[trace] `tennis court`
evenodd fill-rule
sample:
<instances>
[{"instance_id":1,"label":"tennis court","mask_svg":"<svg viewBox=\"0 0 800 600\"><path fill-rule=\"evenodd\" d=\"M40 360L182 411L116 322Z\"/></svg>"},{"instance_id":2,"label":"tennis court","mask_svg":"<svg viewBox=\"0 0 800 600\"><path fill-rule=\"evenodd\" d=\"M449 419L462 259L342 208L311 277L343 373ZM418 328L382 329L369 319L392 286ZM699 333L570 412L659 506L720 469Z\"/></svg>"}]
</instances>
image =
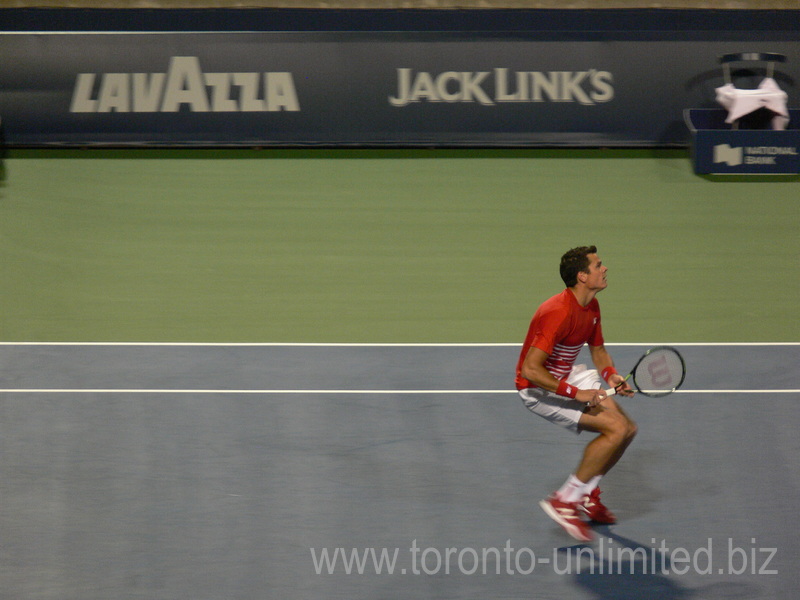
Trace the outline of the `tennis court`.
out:
<instances>
[{"instance_id":1,"label":"tennis court","mask_svg":"<svg viewBox=\"0 0 800 600\"><path fill-rule=\"evenodd\" d=\"M508 385L517 349L510 345L88 345L0 345L4 377L15 389L3 389L3 579L10 596L43 598L178 597L213 598L395 597L678 598L790 598L796 588L797 537L785 521L785 500L795 496L798 479L796 403L800 396L793 368L800 358L799 345L680 346L690 367L685 388L664 401L640 399L625 402L643 431L621 464L606 478L607 499L622 517L618 526L598 528L595 545L577 545L539 511L537 504L575 464L583 443L529 415ZM628 345L611 348L622 364L631 364L644 347ZM761 365L760 380L726 366L746 362ZM780 419L762 417L753 407L766 404ZM753 387L766 380L772 392Z\"/></svg>"},{"instance_id":2,"label":"tennis court","mask_svg":"<svg viewBox=\"0 0 800 600\"><path fill-rule=\"evenodd\" d=\"M7 597L44 598L627 598L792 598L799 583L795 567L799 549L787 507L800 485L796 404L800 397L797 274L798 180L782 178L719 180L694 176L685 153L656 151L233 151L85 151L15 152L5 160L0 199L1 306L0 355L0 574ZM600 296L607 340L620 367L628 367L647 345L673 342L686 356L689 371L683 390L662 401L625 401L641 429L638 439L604 484L606 501L621 517L619 525L600 529L594 546L575 546L536 506L574 465L584 443L528 414L512 390L513 365L532 310L560 288L556 264L566 247L595 242L610 271L610 287Z\"/></svg>"}]
</instances>

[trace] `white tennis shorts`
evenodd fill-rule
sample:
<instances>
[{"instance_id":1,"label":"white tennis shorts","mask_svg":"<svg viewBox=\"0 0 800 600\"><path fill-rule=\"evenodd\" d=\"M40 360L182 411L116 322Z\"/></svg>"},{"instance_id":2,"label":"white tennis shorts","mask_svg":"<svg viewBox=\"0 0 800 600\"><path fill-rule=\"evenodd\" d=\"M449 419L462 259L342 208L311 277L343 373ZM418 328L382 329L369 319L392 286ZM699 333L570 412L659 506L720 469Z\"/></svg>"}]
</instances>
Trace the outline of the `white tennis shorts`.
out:
<instances>
[{"instance_id":1,"label":"white tennis shorts","mask_svg":"<svg viewBox=\"0 0 800 600\"><path fill-rule=\"evenodd\" d=\"M530 411L547 420L579 434L581 430L579 426L579 420L586 408L584 403L550 392L538 387L520 389L519 394L524 404ZM599 389L603 384L603 380L596 370L588 369L585 364L574 366L566 380L571 385L579 389Z\"/></svg>"}]
</instances>

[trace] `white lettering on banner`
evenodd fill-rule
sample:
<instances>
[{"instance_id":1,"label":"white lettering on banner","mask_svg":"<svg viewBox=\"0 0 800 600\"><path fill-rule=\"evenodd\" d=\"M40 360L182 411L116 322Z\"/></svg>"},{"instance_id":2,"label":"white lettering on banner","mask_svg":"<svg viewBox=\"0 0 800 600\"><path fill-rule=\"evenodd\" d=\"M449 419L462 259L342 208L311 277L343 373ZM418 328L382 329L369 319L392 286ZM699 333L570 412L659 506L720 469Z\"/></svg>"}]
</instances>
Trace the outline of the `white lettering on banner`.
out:
<instances>
[{"instance_id":1,"label":"white lettering on banner","mask_svg":"<svg viewBox=\"0 0 800 600\"><path fill-rule=\"evenodd\" d=\"M593 69L586 71L553 71L549 72L517 71L510 75L508 68L496 68L492 71L466 72L449 71L434 75L428 72L415 73L409 68L397 68L397 95L388 97L390 105L400 107L420 101L453 103L458 102L477 102L483 105L491 106L497 103L562 102L577 102L583 105L592 105L611 101L614 97L613 76L610 72ZM493 83L494 96L487 92L488 83Z\"/></svg>"},{"instance_id":2,"label":"white lettering on banner","mask_svg":"<svg viewBox=\"0 0 800 600\"><path fill-rule=\"evenodd\" d=\"M797 147L757 146L733 147L727 144L720 144L713 147L713 163L727 163L728 166L738 166L742 164L761 165L777 165L776 160L778 156L797 156L798 152Z\"/></svg>"},{"instance_id":3,"label":"white lettering on banner","mask_svg":"<svg viewBox=\"0 0 800 600\"><path fill-rule=\"evenodd\" d=\"M182 57L172 57L167 73L99 73L81 73L77 75L69 112L78 113L130 112L140 113L161 112L178 112L183 106L192 112L254 112L301 111L291 72L265 72L203 73L198 57Z\"/></svg>"},{"instance_id":4,"label":"white lettering on banner","mask_svg":"<svg viewBox=\"0 0 800 600\"><path fill-rule=\"evenodd\" d=\"M759 147L746 147L746 154L751 155L797 155L798 153L796 147L768 147L763 146Z\"/></svg>"}]
</instances>

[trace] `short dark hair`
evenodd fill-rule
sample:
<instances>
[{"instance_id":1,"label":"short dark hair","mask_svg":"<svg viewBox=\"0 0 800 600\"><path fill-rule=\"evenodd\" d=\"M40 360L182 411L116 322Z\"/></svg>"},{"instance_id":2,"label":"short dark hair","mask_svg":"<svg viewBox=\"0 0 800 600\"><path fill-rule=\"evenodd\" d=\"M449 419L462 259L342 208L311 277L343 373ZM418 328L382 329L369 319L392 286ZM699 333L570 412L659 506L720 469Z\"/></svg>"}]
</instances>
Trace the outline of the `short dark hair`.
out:
<instances>
[{"instance_id":1,"label":"short dark hair","mask_svg":"<svg viewBox=\"0 0 800 600\"><path fill-rule=\"evenodd\" d=\"M577 276L579 272L589 273L589 262L588 255L597 253L597 247L593 245L591 246L583 246L574 248L568 251L562 256L560 264L560 274L562 279L567 287L574 287L577 283Z\"/></svg>"}]
</instances>

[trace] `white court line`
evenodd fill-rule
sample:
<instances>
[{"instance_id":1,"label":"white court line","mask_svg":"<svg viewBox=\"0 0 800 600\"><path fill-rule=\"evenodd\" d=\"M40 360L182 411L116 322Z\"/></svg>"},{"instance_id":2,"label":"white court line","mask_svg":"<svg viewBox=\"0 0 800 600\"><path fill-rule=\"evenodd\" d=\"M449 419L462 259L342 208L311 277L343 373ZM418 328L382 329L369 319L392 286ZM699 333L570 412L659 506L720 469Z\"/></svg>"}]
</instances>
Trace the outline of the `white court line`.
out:
<instances>
[{"instance_id":1,"label":"white court line","mask_svg":"<svg viewBox=\"0 0 800 600\"><path fill-rule=\"evenodd\" d=\"M190 394L203 395L207 394L256 395L283 394L373 395L406 394L450 395L461 394L490 394L494 395L516 393L515 390L396 390L287 390L205 389L61 389L39 388L37 389L0 389L0 393L79 394ZM334 347L520 347L519 343L234 343L152 342L0 342L0 346L44 346L133 347ZM606 346L616 346L649 347L659 345L688 346L800 346L800 342L728 342L706 343L607 343ZM800 389L748 390L679 390L674 393L680 394L793 394L800 393Z\"/></svg>"},{"instance_id":2,"label":"white court line","mask_svg":"<svg viewBox=\"0 0 800 600\"><path fill-rule=\"evenodd\" d=\"M424 395L489 394L493 395L517 393L516 390L363 390L309 390L287 389L282 390L268 389L114 389L110 388L102 389L81 389L77 388L67 389L42 388L34 389L0 389L0 393L37 394L187 394L206 395L210 394L261 395L275 394L282 395L295 394L318 395L394 395L399 394L412 395L416 394ZM679 394L800 394L800 389L738 390L678 390L672 393Z\"/></svg>"},{"instance_id":3,"label":"white court line","mask_svg":"<svg viewBox=\"0 0 800 600\"><path fill-rule=\"evenodd\" d=\"M30 35L45 36L43 35L58 36L105 35L109 36L132 35L182 35L189 34L194 35L198 34L213 35L222 33L243 34L278 33L299 33L292 30L279 32L252 30L209 31L205 30L163 31L146 30L128 31L118 31L104 30L100 31L90 30L73 31L29 30L27 31L6 31L0 32L0 35Z\"/></svg>"},{"instance_id":4,"label":"white court line","mask_svg":"<svg viewBox=\"0 0 800 600\"><path fill-rule=\"evenodd\" d=\"M222 342L216 343L194 342L6 342L0 341L0 346L75 346L98 347L250 347L520 347L522 343L367 343L337 343L315 342L304 343L282 342ZM750 346L754 347L785 346L800 346L800 342L667 342L649 343L641 342L619 343L608 343L604 345L611 347L651 347L655 346L710 347L723 347Z\"/></svg>"}]
</instances>

